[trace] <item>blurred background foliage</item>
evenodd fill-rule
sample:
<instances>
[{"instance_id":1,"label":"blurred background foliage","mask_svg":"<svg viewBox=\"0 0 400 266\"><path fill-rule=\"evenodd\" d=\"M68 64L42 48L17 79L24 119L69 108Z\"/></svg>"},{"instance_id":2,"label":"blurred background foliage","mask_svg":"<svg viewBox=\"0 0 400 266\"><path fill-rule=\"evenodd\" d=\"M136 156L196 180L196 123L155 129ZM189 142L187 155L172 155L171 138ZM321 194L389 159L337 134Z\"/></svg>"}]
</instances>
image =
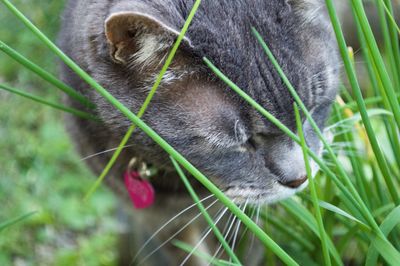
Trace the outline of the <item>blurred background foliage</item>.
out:
<instances>
[{"instance_id":1,"label":"blurred background foliage","mask_svg":"<svg viewBox=\"0 0 400 266\"><path fill-rule=\"evenodd\" d=\"M84 203L82 198L94 180L91 173L86 169L74 149L63 126L63 113L0 90L0 224L11 219L33 211L38 211L34 215L0 232L0 265L114 265L117 257L115 250L118 226L115 215L117 201L111 193L104 188L98 190L88 202ZM1 5L0 10L0 36L1 40L52 73L57 75L57 59L9 12ZM0 81L12 86L53 101L60 101L60 93L0 52ZM54 41L56 38L64 1L45 1L15 0L12 2Z\"/></svg>"}]
</instances>

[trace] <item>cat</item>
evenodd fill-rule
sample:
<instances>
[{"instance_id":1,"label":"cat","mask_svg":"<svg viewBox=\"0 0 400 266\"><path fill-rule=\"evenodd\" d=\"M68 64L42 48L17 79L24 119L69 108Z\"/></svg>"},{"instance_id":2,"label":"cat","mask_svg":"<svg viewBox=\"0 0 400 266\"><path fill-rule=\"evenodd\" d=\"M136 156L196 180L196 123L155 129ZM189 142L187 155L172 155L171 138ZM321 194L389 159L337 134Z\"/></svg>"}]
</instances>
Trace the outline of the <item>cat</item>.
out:
<instances>
[{"instance_id":1,"label":"cat","mask_svg":"<svg viewBox=\"0 0 400 266\"><path fill-rule=\"evenodd\" d=\"M290 129L297 132L293 106L294 100L260 45L251 32L251 26L258 30L272 51L302 100L322 131L337 91L339 79L339 58L335 38L323 2L316 0L237 0L205 1L201 4L171 65L143 118L145 122L192 163L238 204L258 204L271 203L290 196L308 185L301 148L220 81L203 63L202 58L207 57L228 77ZM154 82L193 5L194 0L70 0L65 10L59 43L66 53L125 106L137 113ZM160 170L150 181L155 188L156 200L154 206L134 213L134 235L137 247L128 247L139 251L146 238L167 220L192 203L167 154L141 131L137 129L106 181L122 198L128 198L121 179L131 159L136 158ZM62 80L76 89L97 105L93 113L101 119L101 123L71 117L67 117L67 127L80 153L86 156L116 147L132 123L63 64L61 70ZM170 244L143 263L150 265L177 265L186 255ZM307 120L303 119L305 137L310 148L317 153L321 152L321 144ZM95 174L99 174L111 157L109 153L86 160ZM182 239L195 245L199 238L200 222L193 222ZM188 213L175 221L175 231L161 231L160 243L193 218ZM204 197L209 194L191 177L194 188ZM70 99L65 99L72 107L85 108ZM200 261L193 258L188 263L202 265ZM256 260L245 265L257 264ZM318 170L313 163L313 172ZM213 249L211 244L204 249Z\"/></svg>"}]
</instances>

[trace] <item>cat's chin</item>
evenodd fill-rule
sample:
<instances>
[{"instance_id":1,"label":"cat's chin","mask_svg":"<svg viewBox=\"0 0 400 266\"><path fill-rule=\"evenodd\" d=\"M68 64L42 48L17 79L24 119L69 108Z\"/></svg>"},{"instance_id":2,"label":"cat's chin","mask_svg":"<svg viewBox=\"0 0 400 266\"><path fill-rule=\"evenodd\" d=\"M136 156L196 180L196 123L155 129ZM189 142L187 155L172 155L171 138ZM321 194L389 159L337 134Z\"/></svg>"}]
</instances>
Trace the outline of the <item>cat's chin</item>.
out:
<instances>
[{"instance_id":1,"label":"cat's chin","mask_svg":"<svg viewBox=\"0 0 400 266\"><path fill-rule=\"evenodd\" d=\"M291 188L275 183L272 188L266 189L250 187L235 187L231 188L224 193L237 204L248 203L246 204L257 205L270 204L287 198L292 196L298 192L304 189L308 184L308 180L297 188Z\"/></svg>"}]
</instances>

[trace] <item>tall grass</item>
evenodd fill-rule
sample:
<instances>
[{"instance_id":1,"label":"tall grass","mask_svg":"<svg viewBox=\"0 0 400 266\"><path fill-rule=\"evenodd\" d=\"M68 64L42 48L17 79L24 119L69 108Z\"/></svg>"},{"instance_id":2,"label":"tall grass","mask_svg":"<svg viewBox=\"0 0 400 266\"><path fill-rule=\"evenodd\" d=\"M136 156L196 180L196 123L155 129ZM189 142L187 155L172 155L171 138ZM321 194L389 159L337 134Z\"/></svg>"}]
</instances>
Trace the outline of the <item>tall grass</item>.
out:
<instances>
[{"instance_id":1,"label":"tall grass","mask_svg":"<svg viewBox=\"0 0 400 266\"><path fill-rule=\"evenodd\" d=\"M290 130L236 85L205 57L204 61L216 75L267 119L273 123L302 147L305 158L311 158L319 165L321 170L315 180L310 179L310 197L307 191L273 206L263 208L259 215L266 226L262 228L228 198L205 176L186 159L140 119L157 89L159 82L155 84L140 113L136 115L118 101L62 52L12 4L7 0L0 0L34 35L95 90L157 143L170 155L178 172L207 221L235 265L239 265L242 258L230 247L198 198L188 182L180 167L184 167L189 172L224 204L266 247L266 264L271 265L278 264L277 258L287 265L342 265L351 263L373 265L380 263L396 264L400 262L400 237L398 225L400 221L400 198L399 194L400 170L400 145L399 141L400 115L399 92L400 72L399 39L398 25L395 24L392 3L388 0L376 0L384 39L384 52L380 51L371 29L361 0L351 0L349 3L353 12L371 85L365 88L360 87L357 75L352 55L346 45L342 30L332 0L326 0L326 4L343 61L350 88L343 87L342 94L334 104L331 120L334 136L334 143L329 143L315 122L283 71L268 46L268 36L260 36L257 29L253 29L254 41L259 43L266 53L265 59L271 61L296 102L294 110L298 119L301 111L309 120L324 146L326 157L321 158L306 146L300 123L295 133ZM79 100L86 101L80 96L72 93L66 85L54 80L45 70L16 53L12 53L16 60L55 86ZM159 76L160 81L180 44L178 39ZM197 0L180 36L181 40L201 1ZM195 249L180 243L181 248L195 254ZM118 152L106 168L102 179L117 158ZM124 146L134 128L132 126L120 146ZM0 42L0 48L6 52L12 50ZM211 258L211 262L217 264L228 263ZM309 165L305 167L310 178ZM99 185L98 181L89 194ZM345 147L340 147L340 143L345 143ZM206 260L210 259L203 255Z\"/></svg>"}]
</instances>

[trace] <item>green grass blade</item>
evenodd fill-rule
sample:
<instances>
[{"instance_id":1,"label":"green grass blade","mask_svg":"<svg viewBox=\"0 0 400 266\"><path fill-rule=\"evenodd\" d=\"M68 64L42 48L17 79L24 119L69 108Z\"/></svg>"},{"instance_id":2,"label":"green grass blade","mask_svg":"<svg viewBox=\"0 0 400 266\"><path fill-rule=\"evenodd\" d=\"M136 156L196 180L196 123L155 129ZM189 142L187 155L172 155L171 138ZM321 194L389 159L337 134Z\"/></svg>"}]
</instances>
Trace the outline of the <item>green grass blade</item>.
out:
<instances>
[{"instance_id":1,"label":"green grass blade","mask_svg":"<svg viewBox=\"0 0 400 266\"><path fill-rule=\"evenodd\" d=\"M390 203L384 205L377 208L373 211L373 215L377 217L384 215L391 212L395 207L394 203L390 202Z\"/></svg>"},{"instance_id":2,"label":"green grass blade","mask_svg":"<svg viewBox=\"0 0 400 266\"><path fill-rule=\"evenodd\" d=\"M339 119L339 121L329 126L329 128L332 128L345 124L349 126L354 126L354 125L362 120L360 113L356 113L351 116L351 117ZM388 117L386 118L393 117L393 114L385 109L379 108L371 108L366 111L366 112L368 116L370 119L374 117L380 117L382 118L386 116Z\"/></svg>"},{"instance_id":3,"label":"green grass blade","mask_svg":"<svg viewBox=\"0 0 400 266\"><path fill-rule=\"evenodd\" d=\"M345 211L341 209L336 206L324 201L319 201L318 203L320 207L321 207L332 212L347 218L357 223L361 226L364 230L369 231L372 229L367 225L352 215Z\"/></svg>"},{"instance_id":4,"label":"green grass blade","mask_svg":"<svg viewBox=\"0 0 400 266\"><path fill-rule=\"evenodd\" d=\"M61 81L48 72L26 58L10 47L5 44L4 42L0 41L0 50L25 67L48 82L61 90L67 94L72 98L78 101L87 107L93 108L96 106L86 98L72 88Z\"/></svg>"},{"instance_id":5,"label":"green grass blade","mask_svg":"<svg viewBox=\"0 0 400 266\"><path fill-rule=\"evenodd\" d=\"M205 219L209 225L212 229L215 235L227 253L230 257L235 263L236 264L241 265L240 261L223 236L217 227L214 223L212 219L205 209L199 198L188 180L178 163L171 157L171 160L177 172L185 186L189 192L194 201L198 204L197 205Z\"/></svg>"},{"instance_id":6,"label":"green grass blade","mask_svg":"<svg viewBox=\"0 0 400 266\"><path fill-rule=\"evenodd\" d=\"M385 1L383 0L377 0L381 2L383 7L384 7L386 14L391 22L393 27L394 27L398 34L400 35L400 28L395 19L393 15L393 7L391 6L391 2L387 0L385 4ZM390 6L390 10L389 8Z\"/></svg>"},{"instance_id":7,"label":"green grass blade","mask_svg":"<svg viewBox=\"0 0 400 266\"><path fill-rule=\"evenodd\" d=\"M396 77L400 82L400 45L399 43L400 29L394 18L393 6L391 0L382 0L383 2L383 6L385 10L387 16L391 23L388 23L392 45L392 48L394 57L395 69L397 69L397 73L395 73ZM398 2L394 4L398 6ZM400 86L400 84L395 84L399 86ZM400 88L398 88L399 92Z\"/></svg>"},{"instance_id":8,"label":"green grass blade","mask_svg":"<svg viewBox=\"0 0 400 266\"><path fill-rule=\"evenodd\" d=\"M196 250L193 254L198 257L206 261L211 265L222 266L227 265L227 264L221 261L222 260L217 260L215 259L211 256L210 255L200 251ZM194 247L188 244L178 240L174 240L173 239L172 244L188 253L191 253ZM231 263L229 265L237 265L235 264Z\"/></svg>"},{"instance_id":9,"label":"green grass blade","mask_svg":"<svg viewBox=\"0 0 400 266\"><path fill-rule=\"evenodd\" d=\"M261 214L261 218L265 221L269 222L270 224L274 226L273 228L274 230L278 230L285 235L291 239L299 243L306 250L310 252L316 249L312 242L308 239L304 237L303 232L299 232L283 223L282 222L281 220L276 217L262 213Z\"/></svg>"},{"instance_id":10,"label":"green grass blade","mask_svg":"<svg viewBox=\"0 0 400 266\"><path fill-rule=\"evenodd\" d=\"M60 110L77 116L86 119L96 121L100 121L96 117L88 113L72 108L61 105L60 104L51 102L43 99L39 97L22 91L11 87L4 84L0 84L0 89L4 90L23 97L29 99L38 103L52 107L52 108Z\"/></svg>"},{"instance_id":11,"label":"green grass blade","mask_svg":"<svg viewBox=\"0 0 400 266\"><path fill-rule=\"evenodd\" d=\"M383 102L383 98L380 96L376 96L374 97L370 97L364 100L365 104L368 105L374 105L379 104ZM357 102L353 101L349 102L348 102L343 106L340 107L342 108L349 108L354 111L357 107ZM398 94L396 95L397 101L399 101L400 103L400 97Z\"/></svg>"},{"instance_id":12,"label":"green grass blade","mask_svg":"<svg viewBox=\"0 0 400 266\"><path fill-rule=\"evenodd\" d=\"M181 31L170 52L153 86L140 109L137 115L138 118L141 118L144 114L148 107L158 88L162 81L163 77L171 64L180 45L194 17L201 2L201 0L196 0ZM84 198L85 201L95 192L109 172L113 166L135 130L137 126L132 125L128 130L119 145L117 149L96 181L86 194Z\"/></svg>"},{"instance_id":13,"label":"green grass blade","mask_svg":"<svg viewBox=\"0 0 400 266\"><path fill-rule=\"evenodd\" d=\"M371 237L371 241L373 245L387 262L391 265L397 265L400 261L400 255L399 251L396 250L391 243L386 240L385 238L380 235L376 235Z\"/></svg>"},{"instance_id":14,"label":"green grass blade","mask_svg":"<svg viewBox=\"0 0 400 266\"><path fill-rule=\"evenodd\" d=\"M395 207L383 221L380 227L382 230L383 234L387 236L399 223L400 225L400 206L396 207L396 209ZM376 246L377 244L373 245L371 245L368 251L366 262L366 266L372 266L377 265L378 257L378 253L376 250Z\"/></svg>"},{"instance_id":15,"label":"green grass blade","mask_svg":"<svg viewBox=\"0 0 400 266\"><path fill-rule=\"evenodd\" d=\"M367 181L365 177L365 173L361 159L357 156L348 156L353 169L353 174L358 185L359 191L360 191L360 195L366 203L366 204L370 209L372 205L371 201L373 198L371 191L368 187ZM356 146L354 132L345 132L343 135L345 141L352 144L354 148ZM339 109L338 104L335 103L333 108L337 117L339 121L342 121L343 119L341 112Z\"/></svg>"},{"instance_id":16,"label":"green grass blade","mask_svg":"<svg viewBox=\"0 0 400 266\"><path fill-rule=\"evenodd\" d=\"M391 77L393 81L393 85L398 88L399 84L399 79L397 66L396 62L396 58L394 52L395 52L392 45L393 44L391 38L389 27L391 26L387 22L387 17L389 17L385 15L385 7L387 12L388 11L385 4L382 0L375 0L379 17L381 31L383 36L385 49L386 58L389 63L389 70L392 74ZM355 14L354 16L357 24L357 29L361 29L361 25L358 24L358 20ZM369 49L366 45L364 49ZM361 32L363 31L359 30Z\"/></svg>"},{"instance_id":17,"label":"green grass blade","mask_svg":"<svg viewBox=\"0 0 400 266\"><path fill-rule=\"evenodd\" d=\"M313 203L319 232L319 236L321 241L323 254L325 265L329 266L332 265L328 249L327 237L328 237L325 231L321 212L320 210L318 197L313 178L311 171L310 163L308 155L306 148L306 141L304 135L302 126L302 122L298 108L296 104L294 104L295 115L298 133L300 139L306 171L308 179Z\"/></svg>"},{"instance_id":18,"label":"green grass blade","mask_svg":"<svg viewBox=\"0 0 400 266\"><path fill-rule=\"evenodd\" d=\"M300 223L302 223L308 227L316 236L320 237L317 223L313 215L303 206L296 202L292 199L289 199L282 202L281 203L284 208L289 213ZM330 252L337 265L343 265L341 258L334 245L331 239L327 238L327 245Z\"/></svg>"},{"instance_id":19,"label":"green grass blade","mask_svg":"<svg viewBox=\"0 0 400 266\"><path fill-rule=\"evenodd\" d=\"M27 219L33 215L37 213L37 211L33 211L28 213L17 217L5 222L1 223L0 224L0 232L9 227L17 223Z\"/></svg>"}]
</instances>

